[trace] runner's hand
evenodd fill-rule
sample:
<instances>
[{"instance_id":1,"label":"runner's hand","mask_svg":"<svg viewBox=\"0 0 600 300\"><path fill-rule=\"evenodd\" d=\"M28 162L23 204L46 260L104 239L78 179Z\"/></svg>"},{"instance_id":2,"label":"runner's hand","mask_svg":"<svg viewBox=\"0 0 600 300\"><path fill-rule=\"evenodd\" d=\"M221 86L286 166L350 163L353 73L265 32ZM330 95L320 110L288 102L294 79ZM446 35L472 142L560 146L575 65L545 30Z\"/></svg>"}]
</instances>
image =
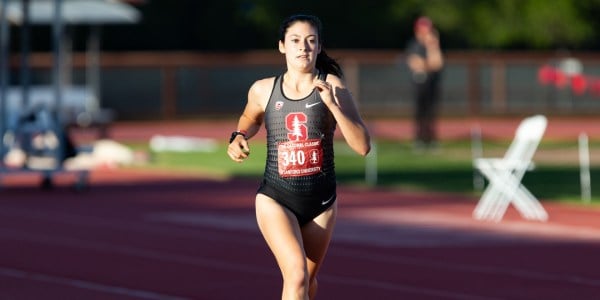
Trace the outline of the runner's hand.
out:
<instances>
[{"instance_id":1,"label":"runner's hand","mask_svg":"<svg viewBox=\"0 0 600 300\"><path fill-rule=\"evenodd\" d=\"M316 79L314 83L314 85L317 89L325 105L329 106L333 104L334 106L336 103L334 99L334 88L331 84L331 83L324 81L325 80Z\"/></svg>"},{"instance_id":2,"label":"runner's hand","mask_svg":"<svg viewBox=\"0 0 600 300\"><path fill-rule=\"evenodd\" d=\"M240 163L244 161L249 156L250 152L249 146L247 140L243 136L239 135L229 144L228 148L227 153L232 160Z\"/></svg>"}]
</instances>

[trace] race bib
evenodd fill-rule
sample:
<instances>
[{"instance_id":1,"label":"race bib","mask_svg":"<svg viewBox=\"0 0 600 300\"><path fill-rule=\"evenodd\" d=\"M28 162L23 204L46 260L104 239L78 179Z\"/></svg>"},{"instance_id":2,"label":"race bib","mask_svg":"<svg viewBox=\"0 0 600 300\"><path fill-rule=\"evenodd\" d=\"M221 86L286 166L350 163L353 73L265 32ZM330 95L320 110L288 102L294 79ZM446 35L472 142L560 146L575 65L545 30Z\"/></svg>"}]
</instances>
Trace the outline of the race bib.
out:
<instances>
[{"instance_id":1,"label":"race bib","mask_svg":"<svg viewBox=\"0 0 600 300\"><path fill-rule=\"evenodd\" d=\"M294 141L282 142L278 144L278 169L280 177L293 177L311 175L321 172L323 152L320 139L309 139L302 141Z\"/></svg>"}]
</instances>

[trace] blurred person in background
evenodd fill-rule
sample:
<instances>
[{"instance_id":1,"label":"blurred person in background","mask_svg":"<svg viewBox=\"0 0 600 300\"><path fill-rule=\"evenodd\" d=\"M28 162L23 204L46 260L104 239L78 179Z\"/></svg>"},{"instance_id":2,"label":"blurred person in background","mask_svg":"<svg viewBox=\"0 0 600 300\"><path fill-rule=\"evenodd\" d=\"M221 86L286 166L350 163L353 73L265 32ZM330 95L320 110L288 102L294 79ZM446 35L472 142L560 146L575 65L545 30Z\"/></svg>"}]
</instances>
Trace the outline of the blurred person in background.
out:
<instances>
[{"instance_id":1,"label":"blurred person in background","mask_svg":"<svg viewBox=\"0 0 600 300\"><path fill-rule=\"evenodd\" d=\"M425 150L437 147L437 141L436 122L439 97L440 83L442 70L444 66L444 60L439 39L439 35L432 22L428 17L419 17L414 24L414 37L408 42L405 53L406 55L406 62L410 70L413 88L415 109L414 114L415 121L414 144L416 150Z\"/></svg>"},{"instance_id":2,"label":"blurred person in background","mask_svg":"<svg viewBox=\"0 0 600 300\"><path fill-rule=\"evenodd\" d=\"M249 157L250 151L248 140L256 134L264 121L267 134L267 154L264 178L257 192L255 206L258 226L280 269L283 278L282 299L314 299L317 289L317 274L324 260L332 235L337 213L336 188L333 141L335 129L339 128L348 145L357 153L364 156L370 151L370 136L344 81L341 68L335 60L328 56L323 48L322 24L317 17L309 15L294 15L285 20L280 27L278 47L280 52L285 55L287 69L280 75L258 80L250 87L246 106L231 137L227 152L232 161L241 162Z\"/></svg>"}]
</instances>

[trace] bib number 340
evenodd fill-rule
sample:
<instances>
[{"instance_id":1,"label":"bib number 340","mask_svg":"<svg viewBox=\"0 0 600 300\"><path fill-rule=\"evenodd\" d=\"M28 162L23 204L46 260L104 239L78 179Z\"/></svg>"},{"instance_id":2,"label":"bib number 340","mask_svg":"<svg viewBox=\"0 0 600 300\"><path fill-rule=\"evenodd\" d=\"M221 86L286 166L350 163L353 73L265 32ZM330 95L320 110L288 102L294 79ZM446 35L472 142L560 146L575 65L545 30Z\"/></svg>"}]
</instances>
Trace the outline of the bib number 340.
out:
<instances>
[{"instance_id":1,"label":"bib number 340","mask_svg":"<svg viewBox=\"0 0 600 300\"><path fill-rule=\"evenodd\" d=\"M283 142L278 145L278 169L280 176L285 177L303 176L315 174L321 171L322 163L322 154L321 139L313 139L299 142Z\"/></svg>"}]
</instances>

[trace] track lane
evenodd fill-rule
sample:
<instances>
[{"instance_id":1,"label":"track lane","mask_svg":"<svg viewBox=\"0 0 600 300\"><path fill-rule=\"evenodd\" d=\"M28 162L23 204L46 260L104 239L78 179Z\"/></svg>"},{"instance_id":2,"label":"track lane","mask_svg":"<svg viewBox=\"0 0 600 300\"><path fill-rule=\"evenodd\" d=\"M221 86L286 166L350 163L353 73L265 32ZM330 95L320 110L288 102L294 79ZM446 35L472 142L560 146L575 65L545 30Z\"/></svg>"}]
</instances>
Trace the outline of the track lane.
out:
<instances>
[{"instance_id":1,"label":"track lane","mask_svg":"<svg viewBox=\"0 0 600 300\"><path fill-rule=\"evenodd\" d=\"M20 187L2 190L0 207L0 299L35 299L43 294L48 299L72 298L87 299L144 299L176 297L194 299L275 299L279 298L280 278L277 268L256 227L252 199L256 186L254 181L227 182L146 174L145 180L133 179L135 174L122 170L96 175L94 187L85 197L64 187L44 193ZM339 220L333 242L319 280L321 299L590 299L600 294L600 269L593 259L600 248L596 238L576 236L579 229L597 230L598 211L551 204L549 210L562 216L546 225L522 221L510 211L506 221L500 224L472 221L470 215L474 201L454 195L418 194L387 190L372 190L341 187ZM537 229L549 227L545 232Z\"/></svg>"}]
</instances>

